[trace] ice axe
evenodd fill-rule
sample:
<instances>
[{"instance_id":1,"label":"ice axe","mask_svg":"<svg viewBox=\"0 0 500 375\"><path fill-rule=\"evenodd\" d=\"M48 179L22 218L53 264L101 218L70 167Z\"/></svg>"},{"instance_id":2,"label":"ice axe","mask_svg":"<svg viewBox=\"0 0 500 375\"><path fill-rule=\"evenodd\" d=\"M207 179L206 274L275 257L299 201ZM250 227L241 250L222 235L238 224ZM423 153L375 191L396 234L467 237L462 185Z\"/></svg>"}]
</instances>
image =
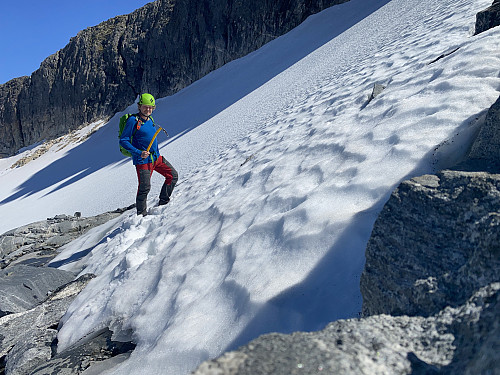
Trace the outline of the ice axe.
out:
<instances>
[{"instance_id":1,"label":"ice axe","mask_svg":"<svg viewBox=\"0 0 500 375\"><path fill-rule=\"evenodd\" d=\"M161 127L158 127L147 148L146 151L149 152L150 148L151 148L154 141L157 136L162 129L165 133L167 137L169 136L166 130Z\"/></svg>"}]
</instances>

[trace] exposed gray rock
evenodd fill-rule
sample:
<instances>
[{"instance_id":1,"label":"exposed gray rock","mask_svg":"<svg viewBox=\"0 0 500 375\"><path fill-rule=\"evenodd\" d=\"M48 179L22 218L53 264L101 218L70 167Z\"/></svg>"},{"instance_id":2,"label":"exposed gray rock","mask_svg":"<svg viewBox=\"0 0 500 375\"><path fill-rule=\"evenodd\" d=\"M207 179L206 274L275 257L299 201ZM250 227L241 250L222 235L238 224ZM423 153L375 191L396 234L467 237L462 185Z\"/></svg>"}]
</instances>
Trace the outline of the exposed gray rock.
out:
<instances>
[{"instance_id":1,"label":"exposed gray rock","mask_svg":"<svg viewBox=\"0 0 500 375\"><path fill-rule=\"evenodd\" d=\"M444 323L448 322L455 339L453 344L456 348L453 361L443 369L443 374L464 374L468 375L487 374L500 374L500 318L499 314L500 308L500 283L496 282L476 293L468 303L457 309L447 308L439 316Z\"/></svg>"},{"instance_id":2,"label":"exposed gray rock","mask_svg":"<svg viewBox=\"0 0 500 375\"><path fill-rule=\"evenodd\" d=\"M57 328L60 320L65 313L69 305L78 294L94 276L85 274L75 281L67 284L54 292L42 303L29 310L0 317L0 362L5 362L5 374L30 374L33 368L49 360L52 356L54 341L57 334Z\"/></svg>"},{"instance_id":3,"label":"exposed gray rock","mask_svg":"<svg viewBox=\"0 0 500 375\"><path fill-rule=\"evenodd\" d=\"M46 264L57 255L57 249L82 235L91 229L119 216L125 211L134 207L133 205L129 207L89 217L80 217L64 215L58 215L43 221L32 223L9 231L0 236L0 268L3 268L10 264L18 263L22 263L40 266Z\"/></svg>"},{"instance_id":4,"label":"exposed gray rock","mask_svg":"<svg viewBox=\"0 0 500 375\"><path fill-rule=\"evenodd\" d=\"M299 332L288 335L274 333L262 336L236 351L227 353L215 360L204 362L192 375L281 375L354 374L358 375L391 374L495 374L498 369L498 345L488 346L493 342L497 343L500 332L497 313L500 306L500 283L494 283L478 291L472 298L459 308L447 308L438 314L429 318L418 317L378 315L363 319L341 320L330 324L322 331L310 333Z\"/></svg>"},{"instance_id":5,"label":"exposed gray rock","mask_svg":"<svg viewBox=\"0 0 500 375\"><path fill-rule=\"evenodd\" d=\"M376 222L366 249L366 264L361 279L361 290L364 298L363 314L419 315L426 316L436 313L445 307L461 305L479 288L500 279L500 175L481 172L464 172L447 170L434 175L424 176L403 182L395 191L383 209Z\"/></svg>"},{"instance_id":6,"label":"exposed gray rock","mask_svg":"<svg viewBox=\"0 0 500 375\"><path fill-rule=\"evenodd\" d=\"M456 47L440 55L428 63L428 65L432 64L448 56L449 56L454 53L460 49L460 47Z\"/></svg>"},{"instance_id":7,"label":"exposed gray rock","mask_svg":"<svg viewBox=\"0 0 500 375\"><path fill-rule=\"evenodd\" d=\"M0 316L10 313L21 312L32 308L42 301L46 299L48 293L54 291L63 285L73 281L75 275L69 272L52 268L27 266L25 265L13 265L0 271Z\"/></svg>"},{"instance_id":8,"label":"exposed gray rock","mask_svg":"<svg viewBox=\"0 0 500 375\"><path fill-rule=\"evenodd\" d=\"M484 125L481 128L478 135L475 140L468 155L468 163L474 165L476 169L481 169L491 171L498 173L500 172L500 96L495 103L490 108L487 113Z\"/></svg>"},{"instance_id":9,"label":"exposed gray rock","mask_svg":"<svg viewBox=\"0 0 500 375\"><path fill-rule=\"evenodd\" d=\"M375 83L373 87L372 92L369 98L369 102L370 101L377 97L386 87L386 86L379 84Z\"/></svg>"},{"instance_id":10,"label":"exposed gray rock","mask_svg":"<svg viewBox=\"0 0 500 375\"><path fill-rule=\"evenodd\" d=\"M31 370L30 375L50 375L54 374L63 375L76 375L81 373L93 365L125 353L130 353L135 348L135 344L129 342L123 343L112 340L113 332L106 328L87 338L83 341L63 352L56 355L50 360L34 369Z\"/></svg>"},{"instance_id":11,"label":"exposed gray rock","mask_svg":"<svg viewBox=\"0 0 500 375\"><path fill-rule=\"evenodd\" d=\"M96 361L101 361L131 350L131 343L119 343L111 340L107 331L77 346L65 354L54 357L53 362L48 362L55 353L57 329L60 320L71 302L93 276L88 274L73 282L75 274L54 268L42 267L56 255L59 247L75 239L89 230L110 220L117 217L127 210L133 208L132 206L92 217L83 218L79 215L72 216L58 215L43 221L27 225L8 232L0 236L0 261L4 268L0 272L0 374L32 374L33 368L43 364L58 367L58 362L71 363L68 374L88 367Z\"/></svg>"},{"instance_id":12,"label":"exposed gray rock","mask_svg":"<svg viewBox=\"0 0 500 375\"><path fill-rule=\"evenodd\" d=\"M31 76L15 79L0 86L0 156L10 155L21 148L45 139L53 138L77 127L101 119L106 119L130 105L140 92L147 91L158 97L171 95L232 60L242 57L292 29L312 14L348 0L255 0L251 2L218 0L156 0L128 15L119 16L79 32L66 47L47 58Z\"/></svg>"},{"instance_id":13,"label":"exposed gray rock","mask_svg":"<svg viewBox=\"0 0 500 375\"><path fill-rule=\"evenodd\" d=\"M386 86L383 85L378 83L374 83L372 90L372 91L365 102L362 106L361 109L363 109L384 90L385 90Z\"/></svg>"},{"instance_id":14,"label":"exposed gray rock","mask_svg":"<svg viewBox=\"0 0 500 375\"><path fill-rule=\"evenodd\" d=\"M489 29L500 25L500 0L494 0L492 6L483 11L478 13L476 17L475 33L476 35Z\"/></svg>"}]
</instances>

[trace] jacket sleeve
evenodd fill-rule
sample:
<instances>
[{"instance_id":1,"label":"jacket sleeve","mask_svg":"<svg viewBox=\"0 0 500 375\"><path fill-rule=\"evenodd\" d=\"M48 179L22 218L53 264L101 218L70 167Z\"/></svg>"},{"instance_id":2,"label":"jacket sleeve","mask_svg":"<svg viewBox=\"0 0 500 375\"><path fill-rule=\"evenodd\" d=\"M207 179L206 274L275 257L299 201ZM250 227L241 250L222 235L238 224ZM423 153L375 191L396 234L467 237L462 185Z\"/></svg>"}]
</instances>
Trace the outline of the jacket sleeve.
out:
<instances>
[{"instance_id":1,"label":"jacket sleeve","mask_svg":"<svg viewBox=\"0 0 500 375\"><path fill-rule=\"evenodd\" d=\"M119 141L120 145L127 150L133 155L140 156L142 152L142 151L138 149L132 144L131 140L133 132L135 126L137 121L135 116L132 116L128 118L128 119Z\"/></svg>"}]
</instances>

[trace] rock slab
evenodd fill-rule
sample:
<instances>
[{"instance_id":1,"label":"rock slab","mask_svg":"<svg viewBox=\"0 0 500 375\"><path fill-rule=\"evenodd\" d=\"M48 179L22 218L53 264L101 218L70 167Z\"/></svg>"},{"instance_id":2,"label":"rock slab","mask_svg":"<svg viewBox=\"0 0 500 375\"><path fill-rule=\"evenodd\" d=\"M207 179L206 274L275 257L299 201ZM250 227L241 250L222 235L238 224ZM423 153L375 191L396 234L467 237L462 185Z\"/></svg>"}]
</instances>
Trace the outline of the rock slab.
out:
<instances>
[{"instance_id":1,"label":"rock slab","mask_svg":"<svg viewBox=\"0 0 500 375\"><path fill-rule=\"evenodd\" d=\"M119 209L94 216L88 217L60 215L14 229L0 235L0 269L15 263L29 264L39 266L47 264L57 253L57 249L84 234L91 229L107 222L119 216L125 211L134 207L134 205L124 208Z\"/></svg>"},{"instance_id":2,"label":"rock slab","mask_svg":"<svg viewBox=\"0 0 500 375\"><path fill-rule=\"evenodd\" d=\"M4 366L6 375L15 374L31 374L31 370L35 367L50 360L55 349L58 324L72 301L94 276L85 274L73 282L67 284L56 291L34 308L21 312L7 315L0 318L0 367Z\"/></svg>"},{"instance_id":3,"label":"rock slab","mask_svg":"<svg viewBox=\"0 0 500 375\"><path fill-rule=\"evenodd\" d=\"M74 280L75 276L73 273L53 268L26 266L27 265L14 265L0 270L0 316L12 313L22 312L32 308L47 298L47 295L60 287Z\"/></svg>"}]
</instances>

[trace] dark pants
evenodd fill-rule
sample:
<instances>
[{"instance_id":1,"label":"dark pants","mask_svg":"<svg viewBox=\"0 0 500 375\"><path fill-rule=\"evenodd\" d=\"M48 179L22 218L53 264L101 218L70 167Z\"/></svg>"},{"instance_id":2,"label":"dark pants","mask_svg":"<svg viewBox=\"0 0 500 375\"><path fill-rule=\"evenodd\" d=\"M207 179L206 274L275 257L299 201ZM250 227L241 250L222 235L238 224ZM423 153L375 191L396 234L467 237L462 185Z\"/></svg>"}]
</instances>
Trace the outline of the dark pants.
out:
<instances>
[{"instance_id":1,"label":"dark pants","mask_svg":"<svg viewBox=\"0 0 500 375\"><path fill-rule=\"evenodd\" d=\"M178 174L174 167L161 155L154 163L142 164L136 165L136 169L139 183L136 199L137 215L143 214L145 216L147 208L147 196L151 187L151 176L154 170L166 178L162 187L159 198L160 198L159 205L163 205L168 203L173 190L178 179Z\"/></svg>"}]
</instances>

